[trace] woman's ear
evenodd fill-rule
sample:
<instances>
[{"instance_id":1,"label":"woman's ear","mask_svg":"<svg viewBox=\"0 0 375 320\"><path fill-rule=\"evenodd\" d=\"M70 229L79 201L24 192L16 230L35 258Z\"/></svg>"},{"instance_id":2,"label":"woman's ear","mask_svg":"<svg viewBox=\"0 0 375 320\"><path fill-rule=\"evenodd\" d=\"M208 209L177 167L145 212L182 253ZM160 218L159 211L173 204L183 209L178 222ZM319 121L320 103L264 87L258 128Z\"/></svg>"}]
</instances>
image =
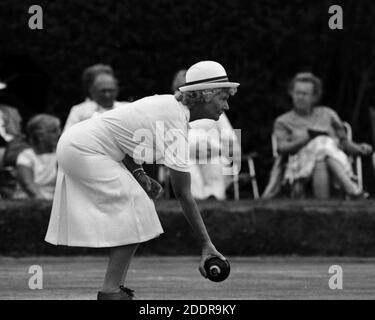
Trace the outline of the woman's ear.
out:
<instances>
[{"instance_id":1,"label":"woman's ear","mask_svg":"<svg viewBox=\"0 0 375 320\"><path fill-rule=\"evenodd\" d=\"M212 102L211 101L213 97L213 95L211 94L204 94L203 96L205 104L206 103Z\"/></svg>"}]
</instances>

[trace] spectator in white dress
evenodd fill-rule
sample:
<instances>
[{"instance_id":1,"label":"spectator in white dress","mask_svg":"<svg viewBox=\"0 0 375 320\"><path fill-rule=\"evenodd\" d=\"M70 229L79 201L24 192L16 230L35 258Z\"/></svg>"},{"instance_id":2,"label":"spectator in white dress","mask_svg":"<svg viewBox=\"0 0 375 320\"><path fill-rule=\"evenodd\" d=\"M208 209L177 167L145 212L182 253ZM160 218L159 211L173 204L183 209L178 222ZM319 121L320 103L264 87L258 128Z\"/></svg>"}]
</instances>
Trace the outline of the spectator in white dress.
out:
<instances>
[{"instance_id":1,"label":"spectator in white dress","mask_svg":"<svg viewBox=\"0 0 375 320\"><path fill-rule=\"evenodd\" d=\"M39 114L30 119L26 128L28 138L31 147L22 151L18 156L16 162L17 178L21 187L23 192L19 192L16 198L25 198L23 197L51 200L53 199L57 173L56 147L61 131L59 119L53 116L45 114Z\"/></svg>"}]
</instances>

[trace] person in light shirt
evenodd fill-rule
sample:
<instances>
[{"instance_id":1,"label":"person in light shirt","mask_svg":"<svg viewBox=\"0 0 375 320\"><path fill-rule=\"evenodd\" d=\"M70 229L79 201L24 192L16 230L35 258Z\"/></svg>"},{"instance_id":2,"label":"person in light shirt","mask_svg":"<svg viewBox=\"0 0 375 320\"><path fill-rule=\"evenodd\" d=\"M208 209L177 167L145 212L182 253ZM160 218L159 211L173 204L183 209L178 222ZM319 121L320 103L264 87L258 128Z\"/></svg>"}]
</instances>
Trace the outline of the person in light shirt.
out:
<instances>
[{"instance_id":1,"label":"person in light shirt","mask_svg":"<svg viewBox=\"0 0 375 320\"><path fill-rule=\"evenodd\" d=\"M116 100L118 95L118 85L117 80L114 75L113 70L109 65L97 64L87 68L83 73L82 79L84 91L86 95L86 99L81 103L72 107L69 114L64 127L64 131L66 130L75 124L92 117L93 114L103 112L126 104L129 102L120 102Z\"/></svg>"},{"instance_id":2,"label":"person in light shirt","mask_svg":"<svg viewBox=\"0 0 375 320\"><path fill-rule=\"evenodd\" d=\"M31 147L24 150L17 156L16 163L17 179L22 189L14 198L32 198L49 200L53 199L57 173L56 147L61 131L59 118L46 114L39 114L30 119L26 128L28 139Z\"/></svg>"},{"instance_id":3,"label":"person in light shirt","mask_svg":"<svg viewBox=\"0 0 375 320\"><path fill-rule=\"evenodd\" d=\"M348 155L357 155L366 156L372 154L372 146L366 143L357 143L348 139L343 122L335 110L319 103L323 92L323 85L321 79L310 72L301 72L296 74L290 82L288 90L292 101L292 106L291 110L281 115L275 120L273 131L277 141L279 157L275 161L268 184L262 196L264 198L271 198L277 195L285 184L292 186L292 196L298 198L305 198L305 185L311 184L313 196L318 199L330 199L332 186L337 185L342 189L347 197L354 199L368 198L368 194L356 182L352 167Z\"/></svg>"}]
</instances>

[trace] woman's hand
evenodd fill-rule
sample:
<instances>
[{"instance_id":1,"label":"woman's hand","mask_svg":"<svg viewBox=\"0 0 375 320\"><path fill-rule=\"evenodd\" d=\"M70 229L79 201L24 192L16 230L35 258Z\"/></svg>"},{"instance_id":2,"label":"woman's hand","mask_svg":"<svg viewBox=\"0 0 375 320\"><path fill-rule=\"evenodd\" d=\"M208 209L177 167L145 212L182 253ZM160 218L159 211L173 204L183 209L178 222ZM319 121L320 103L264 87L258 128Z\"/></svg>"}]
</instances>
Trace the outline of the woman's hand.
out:
<instances>
[{"instance_id":1,"label":"woman's hand","mask_svg":"<svg viewBox=\"0 0 375 320\"><path fill-rule=\"evenodd\" d=\"M329 136L328 135L328 130L327 130L320 128L309 127L307 130L309 135L311 139L313 139L321 135Z\"/></svg>"},{"instance_id":2,"label":"woman's hand","mask_svg":"<svg viewBox=\"0 0 375 320\"><path fill-rule=\"evenodd\" d=\"M155 200L159 198L162 194L163 190L162 186L155 180L148 176L147 175L143 170L141 171L142 170L138 171L134 174L134 175L136 179L151 199Z\"/></svg>"},{"instance_id":3,"label":"woman's hand","mask_svg":"<svg viewBox=\"0 0 375 320\"><path fill-rule=\"evenodd\" d=\"M292 134L291 139L289 140L284 140L278 141L278 152L281 154L292 154L296 153L303 147L308 143L310 142L311 138L307 130L295 130Z\"/></svg>"},{"instance_id":4,"label":"woman's hand","mask_svg":"<svg viewBox=\"0 0 375 320\"><path fill-rule=\"evenodd\" d=\"M206 278L207 276L204 266L206 260L212 257L217 257L224 261L226 261L226 259L222 254L217 251L214 245L210 242L203 244L202 249L201 258L199 266L199 270L202 276Z\"/></svg>"},{"instance_id":5,"label":"woman's hand","mask_svg":"<svg viewBox=\"0 0 375 320\"><path fill-rule=\"evenodd\" d=\"M149 193L147 194L149 195L151 199L156 200L160 198L162 196L163 192L163 188L157 181L150 177L148 177L151 183L151 189Z\"/></svg>"},{"instance_id":6,"label":"woman's hand","mask_svg":"<svg viewBox=\"0 0 375 320\"><path fill-rule=\"evenodd\" d=\"M360 154L366 156L372 153L373 149L372 146L366 143L362 143L360 144L359 145L359 150Z\"/></svg>"}]
</instances>

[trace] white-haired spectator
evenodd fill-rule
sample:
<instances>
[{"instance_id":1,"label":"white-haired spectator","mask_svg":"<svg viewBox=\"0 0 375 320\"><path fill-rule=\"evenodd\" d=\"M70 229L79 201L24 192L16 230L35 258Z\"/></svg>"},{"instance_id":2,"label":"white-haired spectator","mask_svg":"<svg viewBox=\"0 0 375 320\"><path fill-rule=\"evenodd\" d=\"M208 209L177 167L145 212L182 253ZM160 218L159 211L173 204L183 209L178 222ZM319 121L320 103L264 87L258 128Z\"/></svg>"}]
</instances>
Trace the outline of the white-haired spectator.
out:
<instances>
[{"instance_id":1,"label":"white-haired spectator","mask_svg":"<svg viewBox=\"0 0 375 320\"><path fill-rule=\"evenodd\" d=\"M102 64L95 64L85 69L82 75L82 81L83 87L86 97L85 101L72 107L69 114L64 127L64 131L73 125L89 118L95 113L100 113L126 104L129 102L122 102L116 101L118 94L118 83L111 66Z\"/></svg>"}]
</instances>

